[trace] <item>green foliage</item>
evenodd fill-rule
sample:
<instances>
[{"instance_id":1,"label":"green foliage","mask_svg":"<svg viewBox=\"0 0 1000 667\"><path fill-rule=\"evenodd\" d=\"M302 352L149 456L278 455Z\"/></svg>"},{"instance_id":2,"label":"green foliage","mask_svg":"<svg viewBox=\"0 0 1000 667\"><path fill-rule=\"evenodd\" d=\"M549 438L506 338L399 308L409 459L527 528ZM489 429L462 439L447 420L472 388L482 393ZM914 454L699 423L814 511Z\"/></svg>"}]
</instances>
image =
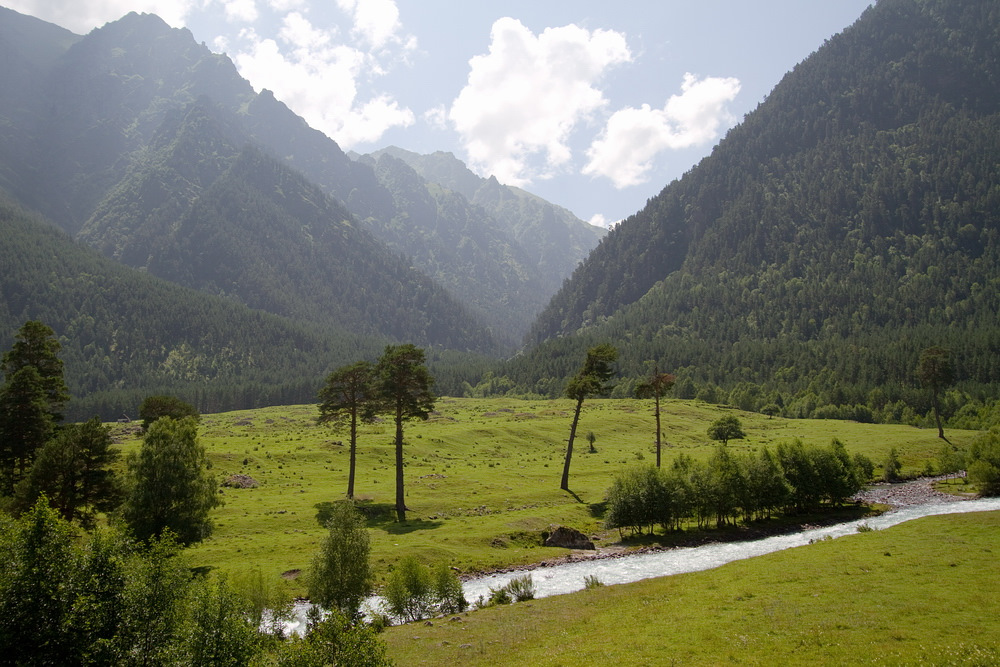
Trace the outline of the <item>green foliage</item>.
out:
<instances>
[{"instance_id":1,"label":"green foliage","mask_svg":"<svg viewBox=\"0 0 1000 667\"><path fill-rule=\"evenodd\" d=\"M366 361L359 361L331 372L319 394L319 423L331 423L338 428L349 427L350 439L350 461L347 492L348 499L354 498L357 447L357 431L359 423L373 423L378 406L378 393L374 383L374 366Z\"/></svg>"},{"instance_id":2,"label":"green foliage","mask_svg":"<svg viewBox=\"0 0 1000 667\"><path fill-rule=\"evenodd\" d=\"M198 542L210 534L212 527L208 512L221 503L216 480L207 470L207 459L204 448L197 439L197 421L192 417L176 420L166 417L154 422L147 433L138 454L129 457L125 496L121 511L123 520L137 538L144 540L160 536L169 531L183 544Z\"/></svg>"},{"instance_id":3,"label":"green foliage","mask_svg":"<svg viewBox=\"0 0 1000 667\"><path fill-rule=\"evenodd\" d=\"M174 394L205 413L264 405L302 403L313 400L322 380L322 370L361 356L376 355L385 342L374 335L349 332L331 323L322 327L252 310L232 300L214 297L177 286L103 257L0 197L0 264L6 268L0 277L7 307L0 310L0 332L12 337L27 317L42 319L58 331L67 381L76 397L66 407L67 418L80 421L98 413L106 421L135 415L137 406L150 394Z\"/></svg>"},{"instance_id":4,"label":"green foliage","mask_svg":"<svg viewBox=\"0 0 1000 667\"><path fill-rule=\"evenodd\" d=\"M589 590L603 587L605 584L595 575L586 575L584 578L584 589Z\"/></svg>"},{"instance_id":5,"label":"green foliage","mask_svg":"<svg viewBox=\"0 0 1000 667\"><path fill-rule=\"evenodd\" d=\"M691 379L696 395L724 402L714 386L728 394L747 383L759 388L756 396L740 390L739 405L759 409L783 394L783 415L919 424L932 409L930 393L919 389L913 372L921 350L935 345L950 348L956 386L969 402L992 406L1000 376L1000 288L1000 250L995 183L1000 182L1000 118L993 64L1000 55L995 15L987 3L880 2L853 27L836 35L781 80L764 103L728 134L711 155L611 231L540 314L527 341L535 347L502 370L523 391L542 385L544 379L570 377L573 357L600 340L620 341L622 377L641 379L651 358ZM942 400L941 419L948 420L954 411Z\"/></svg>"},{"instance_id":6,"label":"green foliage","mask_svg":"<svg viewBox=\"0 0 1000 667\"><path fill-rule=\"evenodd\" d=\"M360 605L373 590L374 576L370 562L370 540L364 518L349 500L334 503L327 521L328 533L321 543L319 552L314 556L308 578L310 600L326 609L337 609L351 619L359 619Z\"/></svg>"},{"instance_id":7,"label":"green foliage","mask_svg":"<svg viewBox=\"0 0 1000 667\"><path fill-rule=\"evenodd\" d=\"M439 613L446 614L452 614L464 612L468 607L468 602L465 597L461 581L455 571L445 562L441 561L434 565L431 572L434 590L434 595Z\"/></svg>"},{"instance_id":8,"label":"green foliage","mask_svg":"<svg viewBox=\"0 0 1000 667\"><path fill-rule=\"evenodd\" d=\"M312 626L309 633L303 638L293 638L279 647L272 657L274 663L283 667L324 667L331 664L340 667L389 667L393 664L387 656L385 645L371 626L361 623L353 623L339 610L334 609L323 619Z\"/></svg>"},{"instance_id":9,"label":"green foliage","mask_svg":"<svg viewBox=\"0 0 1000 667\"><path fill-rule=\"evenodd\" d=\"M46 395L40 374L32 365L15 371L0 390L0 476L3 485L4 495L11 495L17 482L25 477L38 451L52 434L54 426L52 416L48 411Z\"/></svg>"},{"instance_id":10,"label":"green foliage","mask_svg":"<svg viewBox=\"0 0 1000 667\"><path fill-rule=\"evenodd\" d=\"M64 427L42 447L27 477L18 485L16 503L23 511L34 505L40 496L44 495L66 521L76 520L86 527L93 526L97 512L111 512L120 501L117 480L112 467L120 454L112 445L109 429L95 417L87 422Z\"/></svg>"},{"instance_id":11,"label":"green foliage","mask_svg":"<svg viewBox=\"0 0 1000 667\"><path fill-rule=\"evenodd\" d=\"M730 439L741 439L745 437L740 420L736 416L728 415L715 420L709 427L707 432L710 439L722 441L723 445L727 444Z\"/></svg>"},{"instance_id":12,"label":"green foliage","mask_svg":"<svg viewBox=\"0 0 1000 667\"><path fill-rule=\"evenodd\" d=\"M606 495L607 507L604 524L610 528L627 529L634 533L653 532L654 525L666 530L678 528L684 521L695 520L701 527L712 521L718 526L722 526L740 517L746 522L769 518L776 512L790 512L818 509L821 503L836 507L862 489L870 479L872 463L860 454L851 457L842 443L835 439L828 448L808 447L798 440L778 445L776 457L766 448L757 453L734 454L724 445L719 445L705 463L678 456L668 467L641 466L627 469L616 476Z\"/></svg>"},{"instance_id":13,"label":"green foliage","mask_svg":"<svg viewBox=\"0 0 1000 667\"><path fill-rule=\"evenodd\" d=\"M586 398L605 392L609 389L607 382L613 377L615 371L613 365L618 356L617 348L607 343L603 343L588 350L584 363L577 373L569 381L565 390L566 397L573 399L576 403L566 450L564 465L560 489L569 490L569 473L575 437L583 403Z\"/></svg>"},{"instance_id":14,"label":"green foliage","mask_svg":"<svg viewBox=\"0 0 1000 667\"><path fill-rule=\"evenodd\" d=\"M970 447L966 459L968 463L968 475L971 482L976 485L980 496L1000 496L1000 429L994 428L976 438Z\"/></svg>"},{"instance_id":15,"label":"green foliage","mask_svg":"<svg viewBox=\"0 0 1000 667\"><path fill-rule=\"evenodd\" d=\"M70 398L68 387L64 379L63 362L59 356L61 346L52 328L38 321L29 321L24 323L15 336L15 341L11 350L4 354L2 361L2 369L8 381L19 371L27 367L32 367L37 370L44 393L48 411L54 421L60 421L62 417L61 410Z\"/></svg>"},{"instance_id":16,"label":"green foliage","mask_svg":"<svg viewBox=\"0 0 1000 667\"><path fill-rule=\"evenodd\" d=\"M433 607L434 583L430 569L414 556L410 555L403 558L388 575L382 594L388 614L407 622L419 620L428 616Z\"/></svg>"},{"instance_id":17,"label":"green foliage","mask_svg":"<svg viewBox=\"0 0 1000 667\"><path fill-rule=\"evenodd\" d=\"M193 406L176 397L168 395L156 395L147 397L140 405L138 413L142 421L143 430L148 430L149 426L158 419L162 417L168 417L178 420L188 417L192 417L198 420L200 415L197 409Z\"/></svg>"},{"instance_id":18,"label":"green foliage","mask_svg":"<svg viewBox=\"0 0 1000 667\"><path fill-rule=\"evenodd\" d=\"M452 614L465 611L468 606L458 575L442 561L431 568L420 562L415 556L409 555L398 562L389 574L381 593L384 600L386 613L405 622L416 621L433 614Z\"/></svg>"},{"instance_id":19,"label":"green foliage","mask_svg":"<svg viewBox=\"0 0 1000 667\"><path fill-rule=\"evenodd\" d=\"M514 577L504 585L497 588L490 587L488 599L480 606L493 606L510 604L534 599L536 592L531 573Z\"/></svg>"},{"instance_id":20,"label":"green foliage","mask_svg":"<svg viewBox=\"0 0 1000 667\"><path fill-rule=\"evenodd\" d=\"M935 346L925 349L921 352L916 373L922 385L930 389L936 422L938 427L939 437L944 438L943 426L941 420L941 414L939 397L942 390L954 381L954 371L950 358L948 350Z\"/></svg>"},{"instance_id":21,"label":"green foliage","mask_svg":"<svg viewBox=\"0 0 1000 667\"><path fill-rule=\"evenodd\" d=\"M894 446L888 452L882 466L883 471L882 476L883 481L890 482L894 482L900 480L901 463L898 452Z\"/></svg>"},{"instance_id":22,"label":"green foliage","mask_svg":"<svg viewBox=\"0 0 1000 667\"><path fill-rule=\"evenodd\" d=\"M434 381L426 368L424 351L412 344L388 345L375 367L376 387L379 398L379 411L390 414L395 422L396 507L397 521L404 522L406 511L403 472L403 422L412 419L426 420L434 405L435 399L432 389Z\"/></svg>"}]
</instances>

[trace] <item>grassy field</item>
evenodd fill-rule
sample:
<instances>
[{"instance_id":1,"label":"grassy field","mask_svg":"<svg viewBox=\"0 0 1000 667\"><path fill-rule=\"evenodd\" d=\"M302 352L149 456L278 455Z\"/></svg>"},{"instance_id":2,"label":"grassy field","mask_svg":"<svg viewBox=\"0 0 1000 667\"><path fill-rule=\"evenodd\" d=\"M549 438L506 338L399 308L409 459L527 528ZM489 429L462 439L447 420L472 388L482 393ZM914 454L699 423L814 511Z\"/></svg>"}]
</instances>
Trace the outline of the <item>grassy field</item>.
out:
<instances>
[{"instance_id":1,"label":"grassy field","mask_svg":"<svg viewBox=\"0 0 1000 667\"><path fill-rule=\"evenodd\" d=\"M1000 512L930 517L881 531L858 534L733 563L713 570L596 589L466 613L459 622L447 620L389 628L384 634L392 657L398 665L534 665L615 664L638 665L787 665L791 664L1000 665L1000 572L996 560L1000 544Z\"/></svg>"},{"instance_id":2,"label":"grassy field","mask_svg":"<svg viewBox=\"0 0 1000 667\"><path fill-rule=\"evenodd\" d=\"M591 400L585 403L571 469L571 493L558 490L573 404L567 400L461 399L441 398L430 420L407 424L406 477L408 520L404 525L394 522L394 473L391 423L365 426L360 433L356 493L374 517L370 521L375 568L383 573L404 554L414 553L427 562L443 560L465 572L539 561L560 554L561 550L536 546L539 533L554 523L572 526L591 534L601 535L600 513L604 494L614 475L626 465L654 462L652 401L624 400ZM293 573L306 570L324 532L316 520L316 504L343 498L347 482L348 449L345 435L315 423L315 405L279 407L202 416L200 435L220 482L233 473L251 475L260 485L254 489L224 489L225 505L214 512L215 535L189 551L193 565L228 572L258 567L268 577L285 573L291 593L304 594L304 587ZM860 424L840 421L774 419L696 402L675 400L664 403L665 462L680 451L697 458L707 457L714 445L705 435L709 424L723 414L738 413L749 437L729 444L734 450L770 446L797 437L810 444L825 445L836 436L851 450L864 453L879 463L892 446L900 451L905 473L918 471L934 458L941 442L934 431L902 426ZM124 450L136 449L140 441L119 427ZM966 445L974 433L949 431L951 442ZM596 453L589 453L588 432L594 432ZM618 540L617 531L604 535L605 543Z\"/></svg>"}]
</instances>

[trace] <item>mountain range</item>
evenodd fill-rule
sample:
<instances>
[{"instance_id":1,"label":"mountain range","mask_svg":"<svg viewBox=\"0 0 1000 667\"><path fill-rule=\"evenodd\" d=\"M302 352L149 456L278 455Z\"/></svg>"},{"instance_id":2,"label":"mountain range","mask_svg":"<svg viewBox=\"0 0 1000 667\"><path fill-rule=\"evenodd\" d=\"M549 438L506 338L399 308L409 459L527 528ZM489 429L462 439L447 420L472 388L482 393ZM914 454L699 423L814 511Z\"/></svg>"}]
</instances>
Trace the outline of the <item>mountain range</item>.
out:
<instances>
[{"instance_id":1,"label":"mountain range","mask_svg":"<svg viewBox=\"0 0 1000 667\"><path fill-rule=\"evenodd\" d=\"M18 244L51 250L37 254L45 270L6 272L3 295L34 294L5 303L0 330L12 332L26 318L49 314L80 377L90 377L113 352L116 328L76 341L87 309L74 306L62 317L53 286L101 285L105 271L123 282L194 303L241 328L265 320L278 356L295 357L293 377L250 352L240 333L190 331L173 341L136 333L133 355L149 336L152 360L126 377L115 363L87 392L122 391L152 382L218 382L230 395L265 381L292 388L306 358L323 350L323 369L395 339L426 345L452 360L443 384L449 391L557 395L592 344L611 342L620 348L618 395L628 395L641 377L657 367L679 376L675 394L801 417L816 416L914 422L930 408L913 372L921 349L937 344L951 350L957 380L944 402L950 417L970 423L997 401L1000 376L1000 8L986 0L882 0L797 66L697 165L606 234L546 201L473 173L450 153L419 155L392 146L366 155L347 154L264 90L257 95L229 61L153 16L131 14L83 37L4 9L0 14L0 176L6 224L18 225ZM223 354L269 368L269 380L243 378ZM280 343L285 332L302 340L302 358ZM88 269L72 269L56 259L70 249Z\"/></svg>"}]
</instances>

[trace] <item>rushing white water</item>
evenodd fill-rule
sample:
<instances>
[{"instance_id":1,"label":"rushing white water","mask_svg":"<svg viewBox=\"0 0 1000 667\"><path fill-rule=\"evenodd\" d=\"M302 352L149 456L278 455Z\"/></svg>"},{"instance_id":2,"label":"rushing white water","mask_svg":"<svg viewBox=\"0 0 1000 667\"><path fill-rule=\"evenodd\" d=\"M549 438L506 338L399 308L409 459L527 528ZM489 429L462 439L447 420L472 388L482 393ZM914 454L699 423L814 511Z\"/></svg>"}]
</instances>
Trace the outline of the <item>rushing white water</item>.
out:
<instances>
[{"instance_id":1,"label":"rushing white water","mask_svg":"<svg viewBox=\"0 0 1000 667\"><path fill-rule=\"evenodd\" d=\"M834 538L856 533L860 525L865 524L874 529L884 529L907 521L932 515L1000 510L1000 498L916 505L888 512L874 517L750 541L717 543L694 547L684 547L615 558L586 560L536 568L530 571L536 590L536 598L575 592L584 588L584 577L595 576L606 585L628 583L650 578L711 569L733 561L762 555L824 539L828 536ZM525 572L511 572L491 575L465 582L464 587L465 595L470 602L477 600L480 595L488 597L490 588L498 588Z\"/></svg>"},{"instance_id":2,"label":"rushing white water","mask_svg":"<svg viewBox=\"0 0 1000 667\"><path fill-rule=\"evenodd\" d=\"M880 530L911 520L934 515L1000 510L1000 497L957 502L947 502L913 505L868 518L749 541L717 543L694 547L684 547L611 558L597 558L534 568L530 570L537 598L570 593L583 589L585 577L595 576L605 585L629 583L645 579L710 569L735 561L808 544L814 541L857 533L859 526L866 524L873 529ZM488 599L491 588L500 588L515 577L525 575L525 570L489 575L464 582L463 587L466 598L472 604L481 596ZM300 634L305 631L305 616L310 604L296 604L295 618L285 626L287 632ZM381 599L373 596L365 604L372 612L381 609Z\"/></svg>"}]
</instances>

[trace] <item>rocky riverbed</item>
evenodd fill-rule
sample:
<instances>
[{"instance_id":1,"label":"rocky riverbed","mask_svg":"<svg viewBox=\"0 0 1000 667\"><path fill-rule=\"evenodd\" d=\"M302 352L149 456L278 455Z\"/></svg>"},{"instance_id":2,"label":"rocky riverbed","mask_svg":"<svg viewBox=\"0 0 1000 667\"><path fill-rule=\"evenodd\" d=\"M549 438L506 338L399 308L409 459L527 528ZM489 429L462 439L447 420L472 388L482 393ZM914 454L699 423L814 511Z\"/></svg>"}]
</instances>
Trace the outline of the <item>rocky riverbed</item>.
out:
<instances>
[{"instance_id":1,"label":"rocky riverbed","mask_svg":"<svg viewBox=\"0 0 1000 667\"><path fill-rule=\"evenodd\" d=\"M876 503L888 505L895 508L926 504L967 500L966 497L940 492L933 488L934 482L957 477L964 477L964 471L959 473L934 477L924 477L913 481L894 483L882 483L874 484L851 498L859 503L870 504Z\"/></svg>"}]
</instances>

